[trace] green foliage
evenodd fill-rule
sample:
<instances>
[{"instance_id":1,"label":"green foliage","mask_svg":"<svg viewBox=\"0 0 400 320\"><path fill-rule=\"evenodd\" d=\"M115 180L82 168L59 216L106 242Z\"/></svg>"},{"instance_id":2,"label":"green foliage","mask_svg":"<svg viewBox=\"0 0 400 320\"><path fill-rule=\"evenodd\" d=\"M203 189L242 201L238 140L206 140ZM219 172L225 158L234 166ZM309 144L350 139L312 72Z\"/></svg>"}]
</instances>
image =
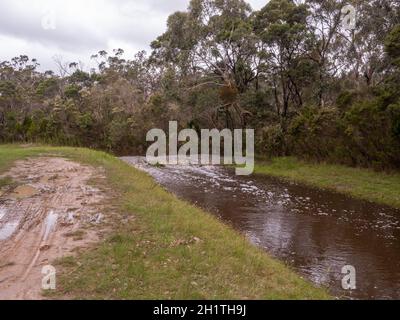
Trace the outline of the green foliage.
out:
<instances>
[{"instance_id":1,"label":"green foliage","mask_svg":"<svg viewBox=\"0 0 400 320\"><path fill-rule=\"evenodd\" d=\"M348 2L331 0L270 0L260 11L253 11L244 0L191 0L187 11L173 13L168 19L167 30L152 43L152 51L149 56L144 52L137 53L132 60L123 60L124 50L117 49L111 54L103 50L92 56L99 67L89 72L81 69L80 64L72 62L63 67L64 77L59 77L49 71L42 73L37 70L38 62L23 55L0 63L0 141L5 142L30 141L93 147L121 154L144 153L147 147L146 132L153 128L168 129L168 121L177 120L182 128L254 128L256 132L256 151L264 155L295 155L306 158L380 168L399 168L400 105L400 7L396 0L385 0L385 6L376 0L359 1L357 11L359 17L356 30L350 32L341 27L341 9Z\"/></svg>"},{"instance_id":2,"label":"green foliage","mask_svg":"<svg viewBox=\"0 0 400 320\"><path fill-rule=\"evenodd\" d=\"M334 108L306 108L292 120L289 129L288 144L292 154L305 158L311 158L319 160L329 160L333 162L350 165L369 166L379 169L387 167L396 167L400 162L400 137L399 133L400 109L398 104L385 105L387 91L382 93L384 97L378 96L371 100L357 102L350 106L348 94L344 94L340 100L348 107L346 112L340 112Z\"/></svg>"},{"instance_id":3,"label":"green foliage","mask_svg":"<svg viewBox=\"0 0 400 320\"><path fill-rule=\"evenodd\" d=\"M336 161L341 161L340 156L340 150L336 150L339 146L337 139L340 133L339 120L339 115L336 109L332 108L326 108L308 107L303 109L301 113L298 116L294 117L289 126L288 133L289 133L288 142L292 154L301 155L304 157L322 160L330 157L331 159L337 157Z\"/></svg>"},{"instance_id":4,"label":"green foliage","mask_svg":"<svg viewBox=\"0 0 400 320\"><path fill-rule=\"evenodd\" d=\"M81 83L82 84L88 84L92 80L89 74L80 70L76 70L70 77L70 81L73 83L77 83L77 84Z\"/></svg>"},{"instance_id":5,"label":"green foliage","mask_svg":"<svg viewBox=\"0 0 400 320\"><path fill-rule=\"evenodd\" d=\"M0 95L1 93L0 99L3 98L3 99L6 98L14 97L17 93L16 85L13 82L9 81L0 81Z\"/></svg>"},{"instance_id":6,"label":"green foliage","mask_svg":"<svg viewBox=\"0 0 400 320\"><path fill-rule=\"evenodd\" d=\"M394 137L400 141L400 103L396 103L398 104L393 104L388 107L389 117L391 118L392 126L392 130Z\"/></svg>"},{"instance_id":7,"label":"green foliage","mask_svg":"<svg viewBox=\"0 0 400 320\"><path fill-rule=\"evenodd\" d=\"M356 92L348 91L342 91L338 96L336 100L336 104L339 109L345 109L349 107L354 103L357 96Z\"/></svg>"},{"instance_id":8,"label":"green foliage","mask_svg":"<svg viewBox=\"0 0 400 320\"><path fill-rule=\"evenodd\" d=\"M392 60L395 65L400 66L400 25L397 25L391 32L387 37L385 43L385 48L387 53Z\"/></svg>"},{"instance_id":9,"label":"green foliage","mask_svg":"<svg viewBox=\"0 0 400 320\"><path fill-rule=\"evenodd\" d=\"M80 92L81 88L77 85L74 84L70 85L69 85L65 88L64 93L67 98L75 99L80 97Z\"/></svg>"},{"instance_id":10,"label":"green foliage","mask_svg":"<svg viewBox=\"0 0 400 320\"><path fill-rule=\"evenodd\" d=\"M271 0L259 13L257 18L256 27L263 40L268 43L279 43L282 47L287 48L292 45L293 41L299 41L306 29L306 19L308 14L306 5L296 5L293 1L287 0Z\"/></svg>"},{"instance_id":11,"label":"green foliage","mask_svg":"<svg viewBox=\"0 0 400 320\"><path fill-rule=\"evenodd\" d=\"M58 87L58 83L56 79L54 78L48 78L50 79L46 79L40 82L36 90L36 94L40 97L46 97L54 95L57 91Z\"/></svg>"},{"instance_id":12,"label":"green foliage","mask_svg":"<svg viewBox=\"0 0 400 320\"><path fill-rule=\"evenodd\" d=\"M281 125L277 124L276 125L272 125L261 129L261 133L258 138L256 146L258 151L263 154L267 154L270 156L282 156L286 155L285 147L286 143L285 141L286 137L283 129Z\"/></svg>"}]
</instances>

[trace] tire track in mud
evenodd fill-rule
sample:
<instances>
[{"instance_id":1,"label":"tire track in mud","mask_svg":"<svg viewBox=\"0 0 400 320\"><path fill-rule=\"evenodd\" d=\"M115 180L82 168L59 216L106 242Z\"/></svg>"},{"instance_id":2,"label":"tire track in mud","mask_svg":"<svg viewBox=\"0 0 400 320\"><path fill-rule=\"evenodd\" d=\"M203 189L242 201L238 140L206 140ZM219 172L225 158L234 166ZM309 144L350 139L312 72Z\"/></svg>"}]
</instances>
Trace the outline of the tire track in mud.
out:
<instances>
[{"instance_id":1,"label":"tire track in mud","mask_svg":"<svg viewBox=\"0 0 400 320\"><path fill-rule=\"evenodd\" d=\"M104 216L101 212L105 207L104 203L107 198L104 191L89 186L89 179L104 179L104 174L93 168L60 158L36 158L16 162L15 166L3 176L11 177L19 186L11 190L7 190L0 196L0 299L42 299L42 267L51 264L54 260L74 253L77 249L88 247L99 240L104 229Z\"/></svg>"}]
</instances>

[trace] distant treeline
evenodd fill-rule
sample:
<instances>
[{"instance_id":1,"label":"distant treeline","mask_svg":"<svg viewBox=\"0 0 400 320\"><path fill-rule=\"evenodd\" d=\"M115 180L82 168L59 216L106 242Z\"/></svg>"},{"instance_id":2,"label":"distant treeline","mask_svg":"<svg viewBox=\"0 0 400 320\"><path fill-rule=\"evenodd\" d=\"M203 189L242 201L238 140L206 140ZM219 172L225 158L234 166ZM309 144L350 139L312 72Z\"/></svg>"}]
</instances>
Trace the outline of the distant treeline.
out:
<instances>
[{"instance_id":1,"label":"distant treeline","mask_svg":"<svg viewBox=\"0 0 400 320\"><path fill-rule=\"evenodd\" d=\"M147 147L145 139L147 131L152 128L167 129L169 120L177 120L182 128L256 128L256 152L266 156L293 155L305 158L346 164L379 168L400 168L400 2L396 0L309 0L305 1L271 0L259 11L253 11L247 3L241 0L192 0L186 12L175 12L169 17L167 31L153 42L151 53L140 52L130 60L125 60L122 48L110 53L102 51L91 58L98 63L98 68L86 72L78 63L67 63L57 60L58 71L38 72L38 62L23 55L0 64L0 142L35 142L92 147L120 154L143 153ZM341 10L350 3L354 5L357 15L355 29L348 28L343 22L347 13Z\"/></svg>"}]
</instances>

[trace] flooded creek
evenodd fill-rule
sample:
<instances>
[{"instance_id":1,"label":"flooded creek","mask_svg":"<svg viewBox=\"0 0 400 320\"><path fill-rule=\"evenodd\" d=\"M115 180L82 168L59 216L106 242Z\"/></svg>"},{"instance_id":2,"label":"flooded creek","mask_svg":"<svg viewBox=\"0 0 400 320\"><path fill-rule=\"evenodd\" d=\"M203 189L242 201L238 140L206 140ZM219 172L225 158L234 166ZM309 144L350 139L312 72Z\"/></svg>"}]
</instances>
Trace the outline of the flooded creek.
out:
<instances>
[{"instance_id":1,"label":"flooded creek","mask_svg":"<svg viewBox=\"0 0 400 320\"><path fill-rule=\"evenodd\" d=\"M264 249L273 256L289 265L300 275L318 285L328 287L331 293L339 298L362 299L400 299L400 210L355 199L331 192L316 189L263 176L236 176L231 168L217 167L171 166L157 168L147 165L143 158L127 157L122 159L149 173L161 185L178 196L212 213L247 236L251 242ZM342 268L347 265L355 266L357 290L349 291L342 289Z\"/></svg>"}]
</instances>

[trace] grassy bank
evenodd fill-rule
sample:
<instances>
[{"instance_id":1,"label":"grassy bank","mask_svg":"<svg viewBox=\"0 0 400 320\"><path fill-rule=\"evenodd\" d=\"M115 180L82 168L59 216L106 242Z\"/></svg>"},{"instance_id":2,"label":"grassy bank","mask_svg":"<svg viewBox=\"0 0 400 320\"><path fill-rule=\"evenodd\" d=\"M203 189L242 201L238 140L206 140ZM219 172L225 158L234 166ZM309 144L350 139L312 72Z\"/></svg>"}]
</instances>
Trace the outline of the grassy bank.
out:
<instances>
[{"instance_id":1,"label":"grassy bank","mask_svg":"<svg viewBox=\"0 0 400 320\"><path fill-rule=\"evenodd\" d=\"M323 164L316 164L308 163L292 158L277 158L270 161L258 161L256 165L255 172L259 174L264 174L306 184L320 188L328 189L361 199L400 208L400 174L388 174L365 169L355 168L351 168L343 166Z\"/></svg>"},{"instance_id":2,"label":"grassy bank","mask_svg":"<svg viewBox=\"0 0 400 320\"><path fill-rule=\"evenodd\" d=\"M121 161L105 153L92 151L86 149L38 147L34 148L22 148L14 146L2 146L0 150L0 171L4 172L17 159L44 154L52 154L70 158L76 161L104 168L107 176L107 184L114 192L114 208L112 229L109 237L96 247L74 258L66 257L60 261L58 266L62 271L58 279L58 295L75 298L126 299L318 299L330 298L323 289L317 289L294 273L285 266L250 244L245 238L207 213L178 199L161 188L146 174L134 169Z\"/></svg>"}]
</instances>

